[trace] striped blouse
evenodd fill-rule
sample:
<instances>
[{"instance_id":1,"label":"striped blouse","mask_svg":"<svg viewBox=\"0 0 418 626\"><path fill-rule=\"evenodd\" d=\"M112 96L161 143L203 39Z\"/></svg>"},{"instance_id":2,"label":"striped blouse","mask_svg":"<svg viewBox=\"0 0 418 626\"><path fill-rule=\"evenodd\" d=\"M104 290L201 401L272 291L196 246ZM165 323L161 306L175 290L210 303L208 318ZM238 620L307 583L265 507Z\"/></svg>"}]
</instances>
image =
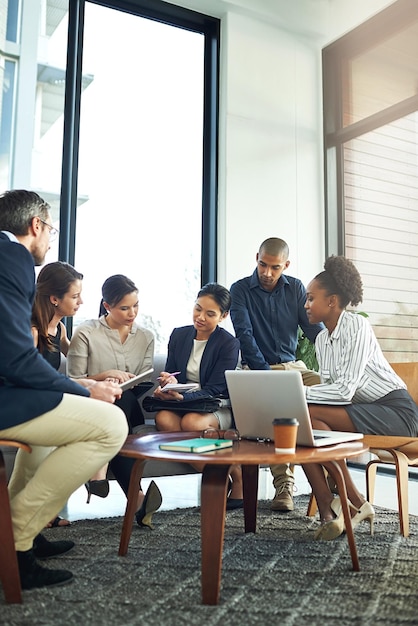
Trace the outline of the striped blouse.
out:
<instances>
[{"instance_id":1,"label":"striped blouse","mask_svg":"<svg viewBox=\"0 0 418 626\"><path fill-rule=\"evenodd\" d=\"M392 369L383 354L369 322L363 315L343 311L340 316L336 327L330 335L327 329L319 333L316 339L315 346L321 380L320 384L304 388L308 403L328 404L371 403L397 389L405 389L406 385Z\"/></svg>"}]
</instances>

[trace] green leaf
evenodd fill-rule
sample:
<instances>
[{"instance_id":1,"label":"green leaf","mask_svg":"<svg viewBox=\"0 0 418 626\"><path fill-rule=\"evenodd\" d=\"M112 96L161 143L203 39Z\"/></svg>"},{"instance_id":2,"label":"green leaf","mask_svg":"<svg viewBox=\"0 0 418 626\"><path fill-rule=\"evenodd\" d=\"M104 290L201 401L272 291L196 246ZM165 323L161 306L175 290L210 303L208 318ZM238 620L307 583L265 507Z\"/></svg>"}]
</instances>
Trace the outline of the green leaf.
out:
<instances>
[{"instance_id":1,"label":"green leaf","mask_svg":"<svg viewBox=\"0 0 418 626\"><path fill-rule=\"evenodd\" d=\"M298 340L296 352L296 359L304 362L307 368L314 371L318 371L319 367L316 357L314 344L305 336L301 328L299 326L298 331Z\"/></svg>"}]
</instances>

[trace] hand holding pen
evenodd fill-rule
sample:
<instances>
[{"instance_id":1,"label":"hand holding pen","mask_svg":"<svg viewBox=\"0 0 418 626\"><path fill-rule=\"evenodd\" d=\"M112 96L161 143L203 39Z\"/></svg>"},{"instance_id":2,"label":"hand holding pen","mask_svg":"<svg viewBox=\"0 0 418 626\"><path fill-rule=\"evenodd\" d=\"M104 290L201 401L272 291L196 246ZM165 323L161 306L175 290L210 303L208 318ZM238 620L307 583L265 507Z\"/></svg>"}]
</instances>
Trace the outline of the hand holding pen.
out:
<instances>
[{"instance_id":1,"label":"hand holding pen","mask_svg":"<svg viewBox=\"0 0 418 626\"><path fill-rule=\"evenodd\" d=\"M176 383L179 381L174 377L182 372L178 371L176 372L171 373L165 372L161 372L161 375L156 379L161 382L160 383L160 387L164 387L166 384L171 383Z\"/></svg>"}]
</instances>

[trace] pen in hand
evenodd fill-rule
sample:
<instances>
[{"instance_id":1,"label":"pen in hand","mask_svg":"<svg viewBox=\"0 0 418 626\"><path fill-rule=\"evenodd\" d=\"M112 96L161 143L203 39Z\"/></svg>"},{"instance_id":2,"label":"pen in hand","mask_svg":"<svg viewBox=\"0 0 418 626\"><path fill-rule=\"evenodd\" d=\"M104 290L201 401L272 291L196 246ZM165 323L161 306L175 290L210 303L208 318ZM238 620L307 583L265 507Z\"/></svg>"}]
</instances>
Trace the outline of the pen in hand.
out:
<instances>
[{"instance_id":1,"label":"pen in hand","mask_svg":"<svg viewBox=\"0 0 418 626\"><path fill-rule=\"evenodd\" d=\"M179 370L178 372L168 373L168 376L175 376L181 373ZM163 377L158 377L157 380L163 380Z\"/></svg>"}]
</instances>

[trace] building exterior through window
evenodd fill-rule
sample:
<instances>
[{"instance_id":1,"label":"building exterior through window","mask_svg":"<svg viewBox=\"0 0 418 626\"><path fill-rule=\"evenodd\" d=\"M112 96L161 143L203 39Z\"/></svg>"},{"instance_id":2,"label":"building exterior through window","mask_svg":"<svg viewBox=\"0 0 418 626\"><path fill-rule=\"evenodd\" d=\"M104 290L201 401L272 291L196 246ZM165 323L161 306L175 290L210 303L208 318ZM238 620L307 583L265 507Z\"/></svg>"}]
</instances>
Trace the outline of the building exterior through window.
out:
<instances>
[{"instance_id":1,"label":"building exterior through window","mask_svg":"<svg viewBox=\"0 0 418 626\"><path fill-rule=\"evenodd\" d=\"M368 314L385 355L392 362L418 360L418 4L401 1L394 4L323 50L325 162L327 185L328 254L344 254L355 263L363 278L365 299L359 308Z\"/></svg>"}]
</instances>

